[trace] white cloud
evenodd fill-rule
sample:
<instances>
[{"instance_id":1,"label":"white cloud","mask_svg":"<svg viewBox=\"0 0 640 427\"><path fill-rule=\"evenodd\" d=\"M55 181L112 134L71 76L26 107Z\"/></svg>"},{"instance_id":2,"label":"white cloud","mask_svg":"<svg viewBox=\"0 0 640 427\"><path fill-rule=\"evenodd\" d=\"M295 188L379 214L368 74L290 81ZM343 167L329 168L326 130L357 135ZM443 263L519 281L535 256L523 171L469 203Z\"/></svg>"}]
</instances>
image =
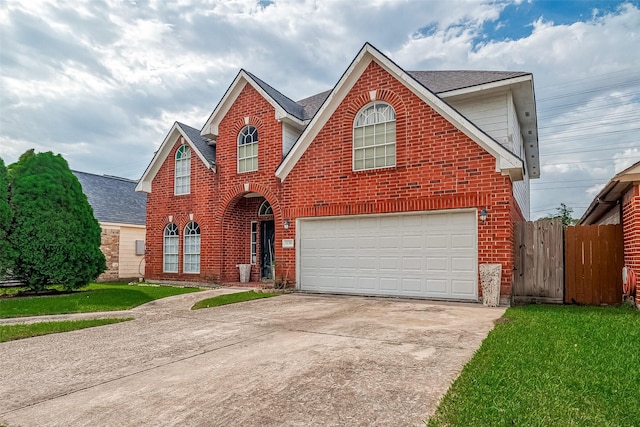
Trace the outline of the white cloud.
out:
<instances>
[{"instance_id":1,"label":"white cloud","mask_svg":"<svg viewBox=\"0 0 640 427\"><path fill-rule=\"evenodd\" d=\"M640 148L634 148L630 149L625 149L622 153L618 153L614 155L615 172L618 173L629 167L640 160ZM637 143L640 145L640 142Z\"/></svg>"}]
</instances>

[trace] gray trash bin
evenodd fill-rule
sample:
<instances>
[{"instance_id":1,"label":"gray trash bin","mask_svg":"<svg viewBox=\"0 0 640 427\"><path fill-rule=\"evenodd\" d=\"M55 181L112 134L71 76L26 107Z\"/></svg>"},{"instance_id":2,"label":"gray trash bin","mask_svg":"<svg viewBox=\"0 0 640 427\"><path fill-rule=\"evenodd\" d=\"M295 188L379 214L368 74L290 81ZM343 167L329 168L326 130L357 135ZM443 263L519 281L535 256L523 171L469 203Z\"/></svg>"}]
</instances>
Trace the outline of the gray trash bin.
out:
<instances>
[{"instance_id":1,"label":"gray trash bin","mask_svg":"<svg viewBox=\"0 0 640 427\"><path fill-rule=\"evenodd\" d=\"M239 269L240 282L245 283L249 282L250 278L251 268L251 264L238 264L237 266Z\"/></svg>"}]
</instances>

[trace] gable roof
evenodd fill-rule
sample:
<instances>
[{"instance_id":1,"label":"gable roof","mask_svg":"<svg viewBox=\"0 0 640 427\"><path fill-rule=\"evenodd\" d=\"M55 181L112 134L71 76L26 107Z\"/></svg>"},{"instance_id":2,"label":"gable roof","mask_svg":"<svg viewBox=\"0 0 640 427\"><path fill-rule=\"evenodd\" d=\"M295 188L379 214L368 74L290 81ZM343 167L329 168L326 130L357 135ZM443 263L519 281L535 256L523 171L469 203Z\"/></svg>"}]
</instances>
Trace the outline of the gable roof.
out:
<instances>
[{"instance_id":1,"label":"gable roof","mask_svg":"<svg viewBox=\"0 0 640 427\"><path fill-rule=\"evenodd\" d=\"M359 78L370 63L374 61L403 84L417 96L488 152L496 158L496 170L510 176L515 180L522 179L524 163L519 157L509 151L461 114L413 76L402 69L370 44L366 42L363 47L326 98L302 134L276 170L276 176L284 181L295 165Z\"/></svg>"},{"instance_id":2,"label":"gable roof","mask_svg":"<svg viewBox=\"0 0 640 427\"><path fill-rule=\"evenodd\" d=\"M634 183L640 182L640 161L622 171L616 174L602 189L596 196L578 222L578 225L584 225L595 224L609 212L613 208L617 208L617 202Z\"/></svg>"},{"instance_id":3,"label":"gable roof","mask_svg":"<svg viewBox=\"0 0 640 427\"><path fill-rule=\"evenodd\" d=\"M77 171L71 171L78 179L87 198L93 209L94 215L99 222L106 222L141 225L146 225L146 194L135 192L137 181L124 178L106 175L99 175Z\"/></svg>"},{"instance_id":4,"label":"gable roof","mask_svg":"<svg viewBox=\"0 0 640 427\"><path fill-rule=\"evenodd\" d=\"M179 122L175 122L147 167L134 191L150 193L152 191L151 184L159 169L170 153L173 146L180 137L183 137L186 144L188 144L208 169L215 169L216 165L216 150L215 145L210 144L208 140L201 136L200 131L196 129Z\"/></svg>"},{"instance_id":5,"label":"gable roof","mask_svg":"<svg viewBox=\"0 0 640 427\"><path fill-rule=\"evenodd\" d=\"M306 124L304 120L304 110L302 106L284 95L260 79L243 69L241 69L205 123L200 132L201 136L215 141L218 135L218 126L239 95L247 84L251 86L266 100L275 108L275 119L288 122L300 128Z\"/></svg>"}]
</instances>

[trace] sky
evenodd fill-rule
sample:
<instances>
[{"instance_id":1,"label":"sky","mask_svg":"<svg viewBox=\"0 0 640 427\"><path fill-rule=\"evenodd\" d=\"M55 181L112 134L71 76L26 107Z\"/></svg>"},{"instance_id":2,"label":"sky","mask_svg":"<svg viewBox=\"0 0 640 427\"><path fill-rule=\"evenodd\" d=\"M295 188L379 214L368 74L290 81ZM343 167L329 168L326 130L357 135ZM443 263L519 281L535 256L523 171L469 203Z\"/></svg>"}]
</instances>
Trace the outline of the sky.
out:
<instances>
[{"instance_id":1,"label":"sky","mask_svg":"<svg viewBox=\"0 0 640 427\"><path fill-rule=\"evenodd\" d=\"M541 178L531 182L531 218L554 214L562 202L573 209L574 217L580 217L595 195L615 173L640 160L640 1L412 0L397 1L191 0L60 0L0 0L0 156L8 166L29 148L62 154L73 170L139 179L175 120L200 129L242 67L296 101L332 88L366 41L371 43L405 70L507 70L533 72L537 107L541 169Z\"/></svg>"}]
</instances>

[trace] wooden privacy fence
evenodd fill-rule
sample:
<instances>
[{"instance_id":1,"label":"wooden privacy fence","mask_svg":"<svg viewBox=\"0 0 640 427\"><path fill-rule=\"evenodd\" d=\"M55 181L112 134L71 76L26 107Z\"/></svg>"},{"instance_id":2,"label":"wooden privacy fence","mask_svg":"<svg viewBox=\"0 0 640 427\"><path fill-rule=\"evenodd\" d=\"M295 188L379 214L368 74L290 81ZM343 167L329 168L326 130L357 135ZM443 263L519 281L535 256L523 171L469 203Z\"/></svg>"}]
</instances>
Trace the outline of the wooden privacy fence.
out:
<instances>
[{"instance_id":1,"label":"wooden privacy fence","mask_svg":"<svg viewBox=\"0 0 640 427\"><path fill-rule=\"evenodd\" d=\"M565 291L564 302L569 303L577 303L590 305L613 304L620 303L622 299L621 272L623 265L623 246L622 225L598 225L569 227L565 228Z\"/></svg>"},{"instance_id":2,"label":"wooden privacy fence","mask_svg":"<svg viewBox=\"0 0 640 427\"><path fill-rule=\"evenodd\" d=\"M621 271L623 264L622 225L600 225L563 227L560 221L547 219L533 222L516 223L514 239L516 247L512 294L514 303L530 303L534 302L555 303L574 303L592 305L613 304L620 303L622 298L621 281Z\"/></svg>"},{"instance_id":3,"label":"wooden privacy fence","mask_svg":"<svg viewBox=\"0 0 640 427\"><path fill-rule=\"evenodd\" d=\"M563 226L560 220L539 220L535 222L520 222L515 225L515 265L512 295L515 303L533 303L537 302L552 303L563 303L564 280L563 265Z\"/></svg>"}]
</instances>

